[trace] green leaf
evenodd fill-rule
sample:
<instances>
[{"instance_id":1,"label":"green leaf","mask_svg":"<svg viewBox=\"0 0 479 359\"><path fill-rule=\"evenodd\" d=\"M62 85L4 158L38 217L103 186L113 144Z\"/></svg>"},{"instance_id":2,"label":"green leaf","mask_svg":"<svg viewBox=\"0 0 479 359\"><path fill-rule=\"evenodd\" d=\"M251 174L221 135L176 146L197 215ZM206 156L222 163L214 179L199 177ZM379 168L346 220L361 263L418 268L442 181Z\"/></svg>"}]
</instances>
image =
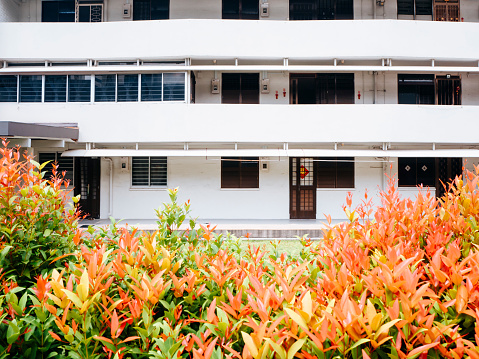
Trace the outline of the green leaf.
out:
<instances>
[{"instance_id":1,"label":"green leaf","mask_svg":"<svg viewBox=\"0 0 479 359\"><path fill-rule=\"evenodd\" d=\"M355 344L350 347L346 352L347 353L353 349L363 344L371 341L372 340L365 338L361 338L363 339L358 340Z\"/></svg>"}]
</instances>

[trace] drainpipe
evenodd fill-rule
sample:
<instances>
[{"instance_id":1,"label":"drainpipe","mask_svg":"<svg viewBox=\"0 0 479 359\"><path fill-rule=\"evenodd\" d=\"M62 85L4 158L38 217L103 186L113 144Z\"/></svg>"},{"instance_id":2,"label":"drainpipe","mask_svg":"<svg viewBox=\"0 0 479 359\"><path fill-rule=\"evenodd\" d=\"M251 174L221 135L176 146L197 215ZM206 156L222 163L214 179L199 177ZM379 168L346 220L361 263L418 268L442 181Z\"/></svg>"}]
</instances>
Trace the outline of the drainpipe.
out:
<instances>
[{"instance_id":1,"label":"drainpipe","mask_svg":"<svg viewBox=\"0 0 479 359\"><path fill-rule=\"evenodd\" d=\"M376 16L377 10L376 0L372 0L373 2L373 19L376 19L377 15Z\"/></svg>"},{"instance_id":2,"label":"drainpipe","mask_svg":"<svg viewBox=\"0 0 479 359\"><path fill-rule=\"evenodd\" d=\"M376 83L376 78L377 72L375 71L373 71L373 104L376 104L377 100L377 96Z\"/></svg>"},{"instance_id":3,"label":"drainpipe","mask_svg":"<svg viewBox=\"0 0 479 359\"><path fill-rule=\"evenodd\" d=\"M108 161L109 161L109 206L108 217L111 217L112 215L113 201L113 163L111 158L107 157L103 158Z\"/></svg>"}]
</instances>

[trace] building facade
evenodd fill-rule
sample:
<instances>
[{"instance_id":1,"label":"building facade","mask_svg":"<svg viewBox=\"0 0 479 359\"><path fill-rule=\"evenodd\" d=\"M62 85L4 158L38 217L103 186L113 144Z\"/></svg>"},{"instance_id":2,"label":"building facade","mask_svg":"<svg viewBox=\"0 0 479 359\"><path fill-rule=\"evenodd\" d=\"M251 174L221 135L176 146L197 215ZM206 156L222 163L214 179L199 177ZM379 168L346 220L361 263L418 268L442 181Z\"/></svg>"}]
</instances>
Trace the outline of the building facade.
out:
<instances>
[{"instance_id":1,"label":"building facade","mask_svg":"<svg viewBox=\"0 0 479 359\"><path fill-rule=\"evenodd\" d=\"M444 192L441 183L478 163L479 79L479 3L473 0L222 0L1 0L0 5L0 128L13 146L18 144L35 154L40 162L57 161L81 196L81 207L94 218L155 218L155 209L168 199L167 188L180 187L180 200L192 200L192 215L212 219L268 219L323 218L326 213L337 219L345 218L341 208L349 191L358 203L366 190L376 202L390 175L397 175L399 190L406 196L414 196L420 183L438 195Z\"/></svg>"}]
</instances>

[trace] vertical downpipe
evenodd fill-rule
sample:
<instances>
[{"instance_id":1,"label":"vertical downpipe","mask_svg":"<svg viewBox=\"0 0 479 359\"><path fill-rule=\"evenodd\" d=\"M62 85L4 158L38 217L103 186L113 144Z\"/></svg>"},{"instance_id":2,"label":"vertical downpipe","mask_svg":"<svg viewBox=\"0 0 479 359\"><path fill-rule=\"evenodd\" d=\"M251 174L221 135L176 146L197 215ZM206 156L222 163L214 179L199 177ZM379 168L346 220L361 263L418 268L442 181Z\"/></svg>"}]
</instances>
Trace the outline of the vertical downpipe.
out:
<instances>
[{"instance_id":1,"label":"vertical downpipe","mask_svg":"<svg viewBox=\"0 0 479 359\"><path fill-rule=\"evenodd\" d=\"M113 201L113 165L112 158L107 157L103 158L108 161L109 161L109 204L108 217L111 217L112 215Z\"/></svg>"}]
</instances>

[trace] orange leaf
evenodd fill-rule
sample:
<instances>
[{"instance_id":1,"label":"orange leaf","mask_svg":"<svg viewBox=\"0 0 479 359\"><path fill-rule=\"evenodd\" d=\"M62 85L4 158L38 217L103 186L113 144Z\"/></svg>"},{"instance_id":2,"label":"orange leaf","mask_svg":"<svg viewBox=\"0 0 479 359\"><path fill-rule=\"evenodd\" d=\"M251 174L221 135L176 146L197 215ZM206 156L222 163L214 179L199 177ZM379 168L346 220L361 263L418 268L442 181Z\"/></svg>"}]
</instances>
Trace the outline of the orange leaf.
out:
<instances>
[{"instance_id":1,"label":"orange leaf","mask_svg":"<svg viewBox=\"0 0 479 359\"><path fill-rule=\"evenodd\" d=\"M111 319L111 336L112 338L116 338L119 325L117 311L116 313L116 308L113 313L113 315Z\"/></svg>"},{"instance_id":2,"label":"orange leaf","mask_svg":"<svg viewBox=\"0 0 479 359\"><path fill-rule=\"evenodd\" d=\"M410 352L407 356L407 358L413 357L416 355L429 350L430 349L441 343L437 342L435 343L433 343L421 346L417 348Z\"/></svg>"},{"instance_id":3,"label":"orange leaf","mask_svg":"<svg viewBox=\"0 0 479 359\"><path fill-rule=\"evenodd\" d=\"M49 331L49 334L56 340L61 342L65 342L63 341L62 341L60 337L55 333L53 331Z\"/></svg>"},{"instance_id":4,"label":"orange leaf","mask_svg":"<svg viewBox=\"0 0 479 359\"><path fill-rule=\"evenodd\" d=\"M458 290L456 296L456 301L455 306L458 313L462 313L467 306L468 300L468 293L467 288L463 285L461 285Z\"/></svg>"}]
</instances>

